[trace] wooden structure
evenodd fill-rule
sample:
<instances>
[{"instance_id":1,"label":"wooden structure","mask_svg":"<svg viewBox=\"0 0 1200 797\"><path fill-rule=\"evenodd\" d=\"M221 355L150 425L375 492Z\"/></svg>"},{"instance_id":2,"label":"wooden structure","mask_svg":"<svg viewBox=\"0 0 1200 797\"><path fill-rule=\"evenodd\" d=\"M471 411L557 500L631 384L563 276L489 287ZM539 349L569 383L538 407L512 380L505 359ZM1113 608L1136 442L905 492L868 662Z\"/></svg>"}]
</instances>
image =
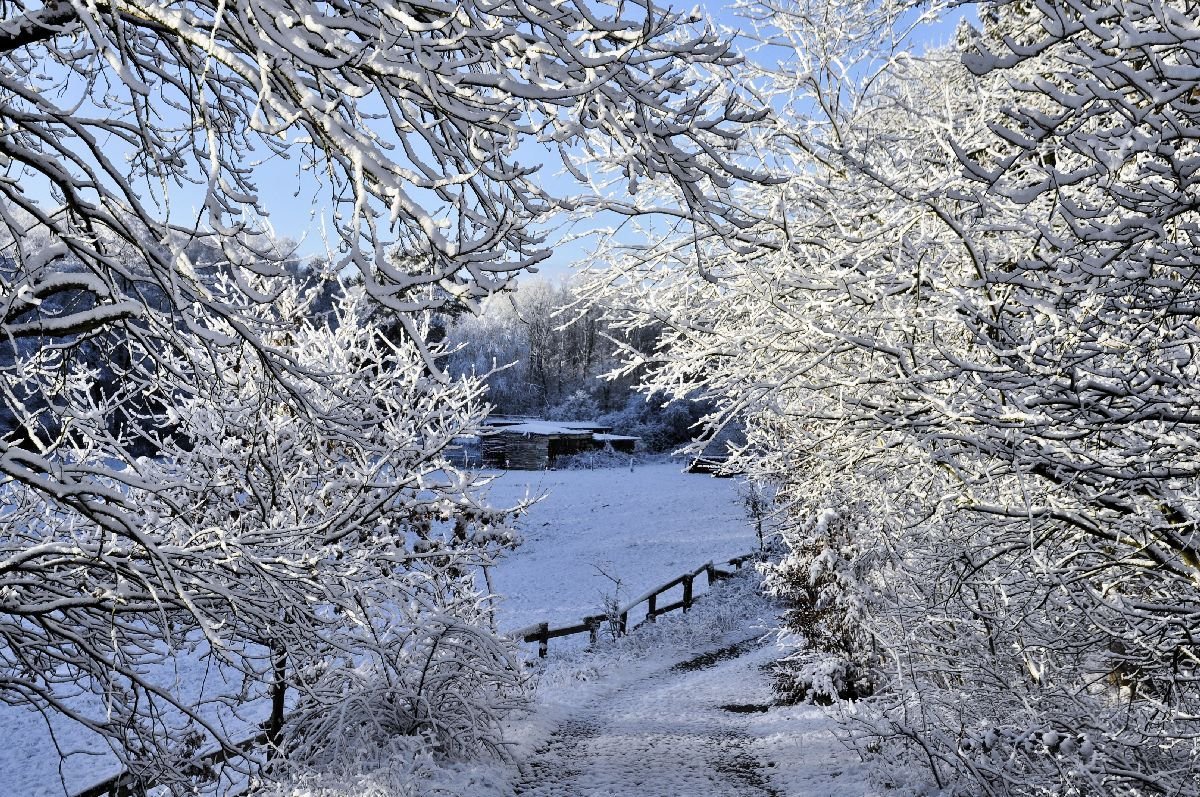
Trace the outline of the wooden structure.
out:
<instances>
[{"instance_id":1,"label":"wooden structure","mask_svg":"<svg viewBox=\"0 0 1200 797\"><path fill-rule=\"evenodd\" d=\"M592 423L572 422L550 422L535 420L505 418L481 435L480 447L482 462L486 468L537 470L553 467L558 458L598 449L610 448L615 451L630 454L634 453L639 438L611 434L611 427Z\"/></svg>"},{"instance_id":2,"label":"wooden structure","mask_svg":"<svg viewBox=\"0 0 1200 797\"><path fill-rule=\"evenodd\" d=\"M538 623L510 633L511 637L527 643L537 642L539 657L547 656L549 640L588 632L591 645L596 643L603 623L608 620L612 634L625 635L637 625L630 627L629 621L630 613L643 602L648 606L640 624L655 622L658 616L680 609L687 611L694 602L695 579L702 574L706 575L708 585L732 576L733 572L722 570L709 561L694 571L683 574L660 586L652 589L622 607L615 615L601 614L584 617L578 624L553 628L546 622ZM739 570L745 562L758 558L760 554L752 553L732 558L726 562ZM682 595L677 600L659 606L659 597L680 586Z\"/></svg>"},{"instance_id":3,"label":"wooden structure","mask_svg":"<svg viewBox=\"0 0 1200 797\"><path fill-rule=\"evenodd\" d=\"M535 470L545 469L551 466L557 458L576 454L594 449L593 432L540 421L532 421L519 424L503 426L483 435L481 439L482 460L486 467Z\"/></svg>"}]
</instances>

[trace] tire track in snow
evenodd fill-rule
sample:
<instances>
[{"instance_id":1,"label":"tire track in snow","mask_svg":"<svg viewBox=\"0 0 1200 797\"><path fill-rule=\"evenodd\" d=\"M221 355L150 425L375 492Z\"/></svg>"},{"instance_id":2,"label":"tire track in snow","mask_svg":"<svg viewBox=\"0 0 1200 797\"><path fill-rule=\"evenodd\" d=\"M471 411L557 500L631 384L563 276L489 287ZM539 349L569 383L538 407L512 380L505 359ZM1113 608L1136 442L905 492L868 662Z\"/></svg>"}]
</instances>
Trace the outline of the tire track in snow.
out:
<instances>
[{"instance_id":1,"label":"tire track in snow","mask_svg":"<svg viewBox=\"0 0 1200 797\"><path fill-rule=\"evenodd\" d=\"M690 794L730 797L781 797L771 786L760 761L748 750L750 738L744 731L746 717L721 706L769 698L769 689L757 658L744 655L760 647L756 637L654 671L584 705L570 719L562 723L530 761L522 766L522 780L516 792L523 797L675 797Z\"/></svg>"}]
</instances>

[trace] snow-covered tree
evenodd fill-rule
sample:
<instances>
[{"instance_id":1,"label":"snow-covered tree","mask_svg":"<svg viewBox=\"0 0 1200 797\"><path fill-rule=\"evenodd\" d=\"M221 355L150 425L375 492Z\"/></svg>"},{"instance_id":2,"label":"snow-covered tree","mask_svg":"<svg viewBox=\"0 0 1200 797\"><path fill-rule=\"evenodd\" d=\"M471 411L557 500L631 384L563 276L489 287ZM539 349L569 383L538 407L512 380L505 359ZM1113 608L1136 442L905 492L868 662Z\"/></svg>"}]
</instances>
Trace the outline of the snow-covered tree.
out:
<instances>
[{"instance_id":1,"label":"snow-covered tree","mask_svg":"<svg viewBox=\"0 0 1200 797\"><path fill-rule=\"evenodd\" d=\"M736 59L712 32L687 32L683 17L648 4L557 1L542 3L217 2L92 4L65 0L34 4L5 1L0 32L0 105L5 123L0 152L9 176L0 186L11 257L24 265L35 299L61 287L39 283L38 266L54 259L40 247L29 249L27 213L103 283L87 287L115 318L130 314L118 279L156 283L179 308L204 297L185 261L187 246L200 239L216 248L231 268L262 269L274 258L255 237L279 201L278 171L263 173L261 162L294 160L296 178L282 190L327 197L341 266L357 266L373 296L401 310L429 302L423 286L441 284L452 299L482 296L549 254L532 224L559 205L607 204L585 192L566 201L554 197L518 147L537 140L566 154L574 147L600 145L629 179L670 180L687 215L725 225L724 187L735 168L724 160L744 116L734 105L707 101L718 89L700 81L693 68L721 70ZM423 260L415 272L386 256L396 242ZM135 275L114 242L131 245L147 272Z\"/></svg>"},{"instance_id":2,"label":"snow-covered tree","mask_svg":"<svg viewBox=\"0 0 1200 797\"><path fill-rule=\"evenodd\" d=\"M872 696L845 714L847 731L865 753L882 756L908 793L995 794L1197 794L1200 769L1197 621L1200 596L1192 406L1200 383L1191 351L1195 337L1197 98L1200 32L1186 3L1029 2L985 4L980 30L960 28L956 47L914 56L902 36L917 13L897 3L815 2L747 4L770 54L787 49L789 61L757 77L783 111L755 148L791 180L774 192L759 190L744 200L758 221L733 248L714 238L676 236L624 258L621 292L605 274L596 288L632 325L654 323L668 329L668 349L630 364L657 369L647 387L710 395L722 408L713 421L746 418L750 444L736 465L775 485L790 551L769 583L798 600L793 619L807 646L796 655L797 691Z\"/></svg>"},{"instance_id":3,"label":"snow-covered tree","mask_svg":"<svg viewBox=\"0 0 1200 797\"><path fill-rule=\"evenodd\" d=\"M597 307L578 307L578 291L571 278L557 284L536 278L522 280L519 289L491 298L477 315L460 317L448 326L448 339L453 351L446 368L453 374L486 374L490 400L501 413L527 413L546 414L581 389L602 405L597 410L608 410L628 397L628 383L614 383L599 377L617 365L614 343Z\"/></svg>"},{"instance_id":4,"label":"snow-covered tree","mask_svg":"<svg viewBox=\"0 0 1200 797\"><path fill-rule=\"evenodd\" d=\"M133 368L122 383L125 396L142 391L168 397L154 425L141 418L140 433L154 440L156 456L97 463L96 452L122 450L107 423L118 397L94 393L85 373L65 381L52 406L69 421L49 451L11 450L10 462L31 480L80 471L50 495L10 478L3 484L3 610L0 682L6 700L64 715L105 738L134 773L188 782L192 755L215 744L229 748L268 715L269 698L288 703L287 729L276 714L267 730L295 764L327 753L349 738L345 708L355 704L354 733L428 734L449 752L497 745L493 724L522 681L509 652L494 636L475 584L477 571L513 542L504 513L487 507L470 478L447 465L441 453L454 436L471 431L483 411L478 382L433 380L415 343L392 344L364 320L369 309L360 291L344 298L333 321L308 319L307 299L290 283L257 282L275 301L251 306L243 318L293 366L288 380L271 378L260 352L214 318L208 329L226 333L226 345L159 351L171 380ZM212 290L231 304L242 301L240 286L217 282Z\"/></svg>"}]
</instances>

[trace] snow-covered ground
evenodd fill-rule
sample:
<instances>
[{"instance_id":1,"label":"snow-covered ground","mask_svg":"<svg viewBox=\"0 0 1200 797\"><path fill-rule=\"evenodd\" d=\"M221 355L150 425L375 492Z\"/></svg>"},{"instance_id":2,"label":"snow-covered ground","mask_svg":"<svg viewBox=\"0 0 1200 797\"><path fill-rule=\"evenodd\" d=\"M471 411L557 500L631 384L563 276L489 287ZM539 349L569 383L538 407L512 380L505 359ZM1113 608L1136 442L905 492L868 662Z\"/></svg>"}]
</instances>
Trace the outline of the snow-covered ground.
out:
<instances>
[{"instance_id":1,"label":"snow-covered ground","mask_svg":"<svg viewBox=\"0 0 1200 797\"><path fill-rule=\"evenodd\" d=\"M565 625L601 611L606 595L625 601L711 559L718 561L755 550L758 542L738 499L738 482L682 472L679 463L657 463L617 469L498 473L490 489L494 504L512 503L527 496L546 495L522 520L523 545L492 572L493 589L504 596L499 609L501 630L510 630L542 620ZM669 721L656 732L643 727L644 734L670 737L669 713L681 713L676 731L689 735L689 720L729 743L728 766L744 767L757 760L777 778L781 767L766 767L766 761L820 753L821 760L837 761L824 719L813 709L780 709L761 714L737 714L712 707L712 701L759 702L769 698L758 664L772 656L770 646L747 649L745 654L664 691L640 697L637 684L655 685L674 664L712 647L764 632L769 621L750 622L745 616L721 621L716 601L687 618L664 618L659 626L598 653L578 653L585 636L553 641L551 666L543 672L536 713L513 726L527 754L535 754L539 739L555 731L571 706L594 714L607 695L619 695L627 715L611 722L635 725L652 714ZM0 705L0 729L7 743L0 750L0 797L57 797L77 790L104 777L112 769L111 758L83 742L78 733L64 728L57 741L63 750L88 750L63 765L39 715ZM574 749L581 757L603 752L605 741ZM863 790L799 791L795 794L861 795ZM674 750L685 762L700 754L685 746ZM640 797L661 792L635 789L611 794ZM814 734L822 740L814 746L803 740ZM720 682L736 687L718 695ZM675 749L666 742L654 749ZM691 702L671 703L678 696ZM790 748L802 744L802 755ZM676 766L664 758L661 766Z\"/></svg>"},{"instance_id":2,"label":"snow-covered ground","mask_svg":"<svg viewBox=\"0 0 1200 797\"><path fill-rule=\"evenodd\" d=\"M530 797L674 797L691 794L736 797L861 797L872 794L860 761L834 738L832 721L816 706L775 706L765 666L781 655L773 643L777 608L758 594L753 575L722 584L687 615L675 612L621 640L603 642L596 651L586 652L564 640L552 640L549 660L538 664L534 706L508 728L521 763L516 793ZM525 489L550 491L523 522L525 545L497 568L493 585L507 597L501 607L501 628L514 628L542 620L565 625L597 611L617 586L599 570L621 580L620 599L624 601L712 559L718 561L755 550L758 541L738 497L738 481L682 472L678 464L663 463L622 470L505 473L492 491L499 502L521 498Z\"/></svg>"},{"instance_id":3,"label":"snow-covered ground","mask_svg":"<svg viewBox=\"0 0 1200 797\"><path fill-rule=\"evenodd\" d=\"M694 794L727 797L866 797L873 794L864 766L833 736L831 721L815 706L775 706L766 667L779 656L771 630L776 624L776 608L757 594L757 580L753 575L721 584L688 615L674 614L619 641L603 643L596 651L553 654L539 669L539 685L529 714L514 721L509 734L517 740L521 764L516 793L522 797L675 797Z\"/></svg>"}]
</instances>

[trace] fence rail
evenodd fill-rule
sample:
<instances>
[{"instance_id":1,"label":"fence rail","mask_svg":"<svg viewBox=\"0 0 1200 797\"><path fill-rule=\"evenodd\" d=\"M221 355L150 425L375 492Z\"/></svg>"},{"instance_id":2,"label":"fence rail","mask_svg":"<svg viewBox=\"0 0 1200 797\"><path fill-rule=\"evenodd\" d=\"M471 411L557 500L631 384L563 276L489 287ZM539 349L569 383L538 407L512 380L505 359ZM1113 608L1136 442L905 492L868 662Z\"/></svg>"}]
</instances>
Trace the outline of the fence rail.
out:
<instances>
[{"instance_id":1,"label":"fence rail","mask_svg":"<svg viewBox=\"0 0 1200 797\"><path fill-rule=\"evenodd\" d=\"M553 628L546 622L538 623L510 632L509 636L526 643L537 643L539 657L547 657L549 640L588 632L591 645L597 642L600 629L606 620L610 622L610 629L617 635L626 635L631 629L628 621L631 611L643 603L648 605L643 623L653 623L658 616L680 609L685 611L691 607L695 599L694 593L695 579L704 574L709 585L732 576L746 562L758 557L759 553L748 553L726 560L720 564L733 566L736 571L723 570L710 561L695 570L681 575L648 591L611 614L607 613L587 616L578 624ZM657 605L659 597L681 585L682 589L682 598L662 606Z\"/></svg>"}]
</instances>

